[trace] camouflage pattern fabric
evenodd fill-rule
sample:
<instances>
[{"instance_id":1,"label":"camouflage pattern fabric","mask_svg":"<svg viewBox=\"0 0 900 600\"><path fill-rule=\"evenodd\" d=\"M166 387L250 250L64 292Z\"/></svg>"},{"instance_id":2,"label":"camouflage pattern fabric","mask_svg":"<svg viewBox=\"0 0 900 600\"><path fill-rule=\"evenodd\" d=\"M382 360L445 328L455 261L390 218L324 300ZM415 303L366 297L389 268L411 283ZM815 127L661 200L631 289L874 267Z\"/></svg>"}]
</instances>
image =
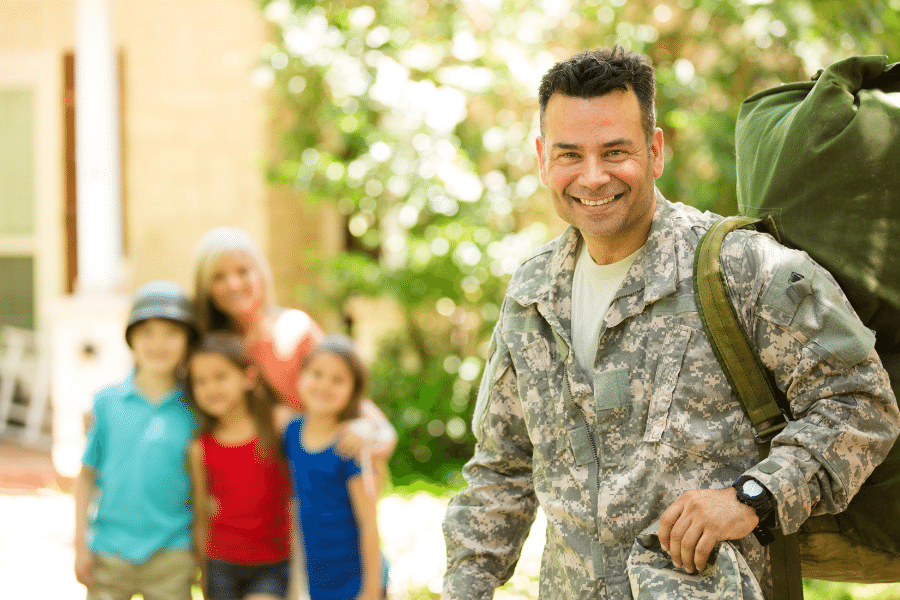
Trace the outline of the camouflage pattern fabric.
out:
<instances>
[{"instance_id":1,"label":"camouflage pattern fabric","mask_svg":"<svg viewBox=\"0 0 900 600\"><path fill-rule=\"evenodd\" d=\"M641 533L636 539L627 563L628 572L633 597L637 600L675 600L680 599L703 600L763 600L762 590L743 557L731 542L720 542L711 555L709 564L703 571L695 575L675 568L666 552L662 551L657 536L659 522L657 521Z\"/></svg>"},{"instance_id":2,"label":"camouflage pattern fabric","mask_svg":"<svg viewBox=\"0 0 900 600\"><path fill-rule=\"evenodd\" d=\"M657 208L643 255L633 264L604 319L594 373L582 373L571 352L571 281L581 235L572 228L525 261L512 279L494 333L473 419L477 449L463 471L469 486L451 501L443 524L448 564L442 597L448 600L491 598L495 587L510 578L539 503L549 520L540 576L541 599L632 598L626 563L636 537L686 490L729 487L743 473L759 479L774 495L779 523L786 533L795 532L810 514L840 511L887 452L900 429L900 416L885 372L875 351L873 334L860 323L831 277L803 253L786 249L764 234L742 230L728 236L723 251L724 272L744 326L799 417L773 440L770 457L760 461L749 420L735 398L703 332L692 290L692 261L700 236L720 217L666 201L657 190ZM772 593L766 552L751 535L733 542L769 599Z\"/></svg>"}]
</instances>

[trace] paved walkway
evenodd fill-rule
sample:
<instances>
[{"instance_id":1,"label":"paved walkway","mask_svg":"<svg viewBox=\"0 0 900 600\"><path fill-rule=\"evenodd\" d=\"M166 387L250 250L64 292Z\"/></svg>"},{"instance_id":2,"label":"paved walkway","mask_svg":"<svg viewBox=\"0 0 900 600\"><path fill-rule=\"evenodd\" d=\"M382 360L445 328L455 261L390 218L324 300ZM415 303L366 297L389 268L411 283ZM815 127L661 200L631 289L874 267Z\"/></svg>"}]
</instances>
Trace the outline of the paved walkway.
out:
<instances>
[{"instance_id":1,"label":"paved walkway","mask_svg":"<svg viewBox=\"0 0 900 600\"><path fill-rule=\"evenodd\" d=\"M0 600L85 600L85 589L74 579L73 564L74 503L71 496L63 491L53 471L49 453L25 449L0 441ZM381 500L379 507L379 525L384 551L391 565L390 599L406 600L409 590L426 588L439 594L445 563L445 550L440 525L447 501L422 492L410 496L390 495ZM515 575L507 588L494 596L499 600L530 600L537 597L535 575L538 571L545 521L540 513L533 532L527 543Z\"/></svg>"},{"instance_id":2,"label":"paved walkway","mask_svg":"<svg viewBox=\"0 0 900 600\"><path fill-rule=\"evenodd\" d=\"M84 600L86 590L75 580L73 568L74 554L72 546L74 509L71 496L58 491L40 490L25 494L21 493L0 495L0 597L19 600Z\"/></svg>"},{"instance_id":3,"label":"paved walkway","mask_svg":"<svg viewBox=\"0 0 900 600\"><path fill-rule=\"evenodd\" d=\"M50 451L24 447L10 441L0 440L0 492L33 491L39 489L58 489L60 485L67 487L67 482L58 480L50 458Z\"/></svg>"},{"instance_id":4,"label":"paved walkway","mask_svg":"<svg viewBox=\"0 0 900 600\"><path fill-rule=\"evenodd\" d=\"M72 497L59 489L60 482L56 478L48 452L28 449L8 442L0 442L0 597L18 600L84 600L85 590L75 579L72 567L74 560L72 544L74 529L74 509Z\"/></svg>"}]
</instances>

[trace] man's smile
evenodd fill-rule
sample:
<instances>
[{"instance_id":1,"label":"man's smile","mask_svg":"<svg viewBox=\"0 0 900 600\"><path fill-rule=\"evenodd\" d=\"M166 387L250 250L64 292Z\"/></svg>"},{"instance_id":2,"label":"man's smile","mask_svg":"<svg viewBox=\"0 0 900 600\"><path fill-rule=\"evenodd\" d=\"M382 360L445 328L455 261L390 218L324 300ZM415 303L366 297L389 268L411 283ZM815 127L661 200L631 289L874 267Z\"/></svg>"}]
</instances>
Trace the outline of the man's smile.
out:
<instances>
[{"instance_id":1,"label":"man's smile","mask_svg":"<svg viewBox=\"0 0 900 600\"><path fill-rule=\"evenodd\" d=\"M615 194L597 198L584 198L570 195L570 198L586 206L601 206L612 202L620 198L623 194Z\"/></svg>"}]
</instances>

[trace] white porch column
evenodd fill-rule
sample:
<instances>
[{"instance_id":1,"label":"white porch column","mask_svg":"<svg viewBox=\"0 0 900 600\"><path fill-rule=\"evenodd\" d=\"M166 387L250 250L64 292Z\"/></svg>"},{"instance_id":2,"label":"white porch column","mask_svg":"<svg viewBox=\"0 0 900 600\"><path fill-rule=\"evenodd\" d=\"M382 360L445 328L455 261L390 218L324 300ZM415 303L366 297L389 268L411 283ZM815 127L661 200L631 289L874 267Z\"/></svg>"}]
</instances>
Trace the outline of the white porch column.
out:
<instances>
[{"instance_id":1,"label":"white porch column","mask_svg":"<svg viewBox=\"0 0 900 600\"><path fill-rule=\"evenodd\" d=\"M130 298L125 294L120 159L120 121L118 91L119 81L111 21L110 0L78 0L76 22L75 79L76 100L77 252L78 272L75 295L60 298L51 311L52 326L51 345L52 356L51 395L53 406L53 441L52 456L55 468L63 476L74 477L80 469L85 440L85 417L90 413L96 392L124 377L132 366L132 357L123 338Z\"/></svg>"},{"instance_id":2,"label":"white porch column","mask_svg":"<svg viewBox=\"0 0 900 600\"><path fill-rule=\"evenodd\" d=\"M75 67L76 113L78 291L108 291L119 289L123 282L122 214L121 205L119 81L108 0L79 0L77 13Z\"/></svg>"}]
</instances>

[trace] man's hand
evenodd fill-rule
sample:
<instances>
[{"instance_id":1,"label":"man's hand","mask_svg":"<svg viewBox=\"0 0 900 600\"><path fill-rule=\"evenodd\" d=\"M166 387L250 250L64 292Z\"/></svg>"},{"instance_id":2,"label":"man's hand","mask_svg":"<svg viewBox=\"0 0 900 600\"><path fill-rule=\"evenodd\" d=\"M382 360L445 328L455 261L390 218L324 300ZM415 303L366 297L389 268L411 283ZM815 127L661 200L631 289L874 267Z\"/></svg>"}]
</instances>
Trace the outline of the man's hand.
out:
<instances>
[{"instance_id":1,"label":"man's hand","mask_svg":"<svg viewBox=\"0 0 900 600\"><path fill-rule=\"evenodd\" d=\"M683 567L688 572L701 571L706 567L709 555L719 541L740 539L751 533L759 521L753 509L739 502L734 489L730 487L724 489L692 490L685 493L662 514L658 535L662 548L668 551L675 567Z\"/></svg>"}]
</instances>

